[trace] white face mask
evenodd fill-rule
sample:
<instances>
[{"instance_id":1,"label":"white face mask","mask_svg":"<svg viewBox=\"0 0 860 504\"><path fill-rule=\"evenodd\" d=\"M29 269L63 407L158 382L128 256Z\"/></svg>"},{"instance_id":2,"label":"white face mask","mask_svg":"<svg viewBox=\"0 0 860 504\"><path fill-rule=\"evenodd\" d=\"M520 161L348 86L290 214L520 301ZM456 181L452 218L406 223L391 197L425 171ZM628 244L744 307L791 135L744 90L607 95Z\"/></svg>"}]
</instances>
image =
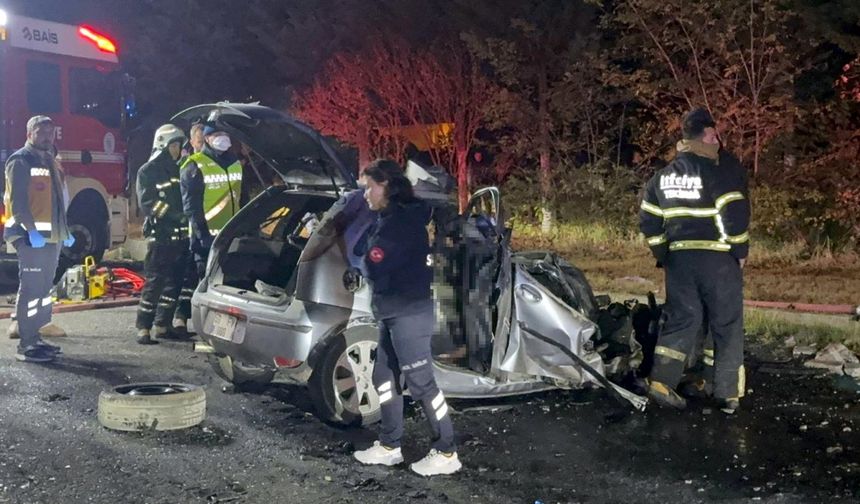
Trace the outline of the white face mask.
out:
<instances>
[{"instance_id":1,"label":"white face mask","mask_svg":"<svg viewBox=\"0 0 860 504\"><path fill-rule=\"evenodd\" d=\"M215 150L219 152L223 152L229 149L232 145L230 137L226 135L220 135L209 141L210 146Z\"/></svg>"}]
</instances>

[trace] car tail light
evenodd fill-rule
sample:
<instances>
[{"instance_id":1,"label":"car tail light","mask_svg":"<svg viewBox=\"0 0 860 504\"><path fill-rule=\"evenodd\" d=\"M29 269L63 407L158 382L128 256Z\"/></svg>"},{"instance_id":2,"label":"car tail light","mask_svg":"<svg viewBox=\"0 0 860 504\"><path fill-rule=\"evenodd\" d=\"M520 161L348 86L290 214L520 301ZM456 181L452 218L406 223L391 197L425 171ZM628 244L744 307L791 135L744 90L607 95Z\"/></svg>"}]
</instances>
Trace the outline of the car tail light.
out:
<instances>
[{"instance_id":1,"label":"car tail light","mask_svg":"<svg viewBox=\"0 0 860 504\"><path fill-rule=\"evenodd\" d=\"M235 307L227 307L226 309L226 313L235 317L240 320L247 320L246 316L242 311Z\"/></svg>"},{"instance_id":2,"label":"car tail light","mask_svg":"<svg viewBox=\"0 0 860 504\"><path fill-rule=\"evenodd\" d=\"M275 367L282 368L294 368L300 366L302 363L302 361L294 359L287 358L282 356L277 356L273 359Z\"/></svg>"}]
</instances>

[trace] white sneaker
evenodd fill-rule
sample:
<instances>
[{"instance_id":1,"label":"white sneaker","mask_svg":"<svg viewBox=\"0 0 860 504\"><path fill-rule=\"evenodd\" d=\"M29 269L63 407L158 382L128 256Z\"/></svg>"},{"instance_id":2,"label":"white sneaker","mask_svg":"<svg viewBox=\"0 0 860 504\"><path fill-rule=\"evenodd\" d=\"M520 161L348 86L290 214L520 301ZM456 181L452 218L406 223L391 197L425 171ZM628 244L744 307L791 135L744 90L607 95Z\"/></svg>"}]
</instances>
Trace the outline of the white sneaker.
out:
<instances>
[{"instance_id":1,"label":"white sneaker","mask_svg":"<svg viewBox=\"0 0 860 504\"><path fill-rule=\"evenodd\" d=\"M456 452L449 454L440 452L435 449L431 449L427 456L409 466L416 473L423 476L444 475L453 474L461 469L462 465Z\"/></svg>"},{"instance_id":2,"label":"white sneaker","mask_svg":"<svg viewBox=\"0 0 860 504\"><path fill-rule=\"evenodd\" d=\"M353 452L354 458L360 462L367 465L372 465L376 464L388 466L392 466L403 462L403 458L401 448L388 448L382 445L379 441L375 441L373 445L367 449Z\"/></svg>"}]
</instances>

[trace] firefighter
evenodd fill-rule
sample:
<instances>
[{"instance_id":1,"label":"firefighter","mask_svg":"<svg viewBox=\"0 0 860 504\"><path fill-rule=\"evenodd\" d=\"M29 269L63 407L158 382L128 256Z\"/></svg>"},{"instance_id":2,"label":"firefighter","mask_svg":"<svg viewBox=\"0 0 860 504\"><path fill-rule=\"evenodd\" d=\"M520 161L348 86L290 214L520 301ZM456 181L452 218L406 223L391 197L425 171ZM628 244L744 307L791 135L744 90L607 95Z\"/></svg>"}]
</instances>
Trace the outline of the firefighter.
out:
<instances>
[{"instance_id":1,"label":"firefighter","mask_svg":"<svg viewBox=\"0 0 860 504\"><path fill-rule=\"evenodd\" d=\"M228 134L215 123L210 121L203 128L204 143L202 150L191 155L181 167L180 172L183 205L184 211L190 223L190 250L194 266L186 269L186 277L181 294L182 298L174 325L179 331L183 328L191 314L190 300L194 290L205 272L206 263L213 239L226 223L244 204L244 194L242 190L242 167L238 159L231 151L232 142Z\"/></svg>"},{"instance_id":2,"label":"firefighter","mask_svg":"<svg viewBox=\"0 0 860 504\"><path fill-rule=\"evenodd\" d=\"M25 146L11 155L5 165L6 186L4 195L5 215L4 239L14 247L18 256L19 286L16 304L16 317L20 339L16 354L16 360L27 362L51 362L61 352L59 347L47 344L40 338L39 329L51 322L52 301L51 290L62 246L71 247L75 242L67 224L68 191L63 173L55 156L55 125L48 116L34 116L26 124L27 140Z\"/></svg>"},{"instance_id":3,"label":"firefighter","mask_svg":"<svg viewBox=\"0 0 860 504\"><path fill-rule=\"evenodd\" d=\"M353 453L360 463L392 466L402 462L401 439L403 432L403 399L401 387L401 376L414 400L420 402L432 432L433 443L428 455L410 466L413 471L424 476L454 473L461 468L454 442L454 433L448 406L435 381L431 351L431 338L435 323L433 301L431 291L432 271L426 262L430 251L427 228L430 217L429 207L414 196L411 184L397 163L387 160L377 160L364 170L366 185L365 197L370 209L380 213L366 237L363 269L372 287L372 310L379 327L379 339L372 379L381 403L382 425L379 439L370 448Z\"/></svg>"},{"instance_id":4,"label":"firefighter","mask_svg":"<svg viewBox=\"0 0 860 504\"><path fill-rule=\"evenodd\" d=\"M182 130L171 124L165 124L155 131L151 159L138 170L136 186L139 205L145 214L144 235L149 243L144 265L146 281L142 292L137 314L136 326L138 330L137 342L144 345L156 344L150 335L154 326L155 338L172 337L170 324L176 307L184 269L183 260L188 249L187 220L182 208L178 162L185 136Z\"/></svg>"},{"instance_id":5,"label":"firefighter","mask_svg":"<svg viewBox=\"0 0 860 504\"><path fill-rule=\"evenodd\" d=\"M736 412L745 387L745 372L743 364L743 338L742 269L748 253L750 208L741 167L733 157L727 154L722 155L714 120L706 110L699 108L688 112L682 120L683 139L677 143L677 155L671 163L656 173L646 186L640 209L640 228L657 260L665 269L666 294L665 317L655 349L655 362L649 378L649 396L658 404L683 409L687 403L676 391L689 355L694 351L705 311L708 317L708 328L713 341L713 394L724 412L730 414Z\"/></svg>"}]
</instances>

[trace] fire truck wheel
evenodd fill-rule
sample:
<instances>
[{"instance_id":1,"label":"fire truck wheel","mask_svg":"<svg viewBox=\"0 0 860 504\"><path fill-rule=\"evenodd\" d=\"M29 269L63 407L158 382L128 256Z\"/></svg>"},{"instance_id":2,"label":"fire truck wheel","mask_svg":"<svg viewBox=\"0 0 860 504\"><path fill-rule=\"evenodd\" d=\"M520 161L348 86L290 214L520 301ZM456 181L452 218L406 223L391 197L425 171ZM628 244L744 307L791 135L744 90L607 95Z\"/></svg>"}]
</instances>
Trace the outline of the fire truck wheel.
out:
<instances>
[{"instance_id":1,"label":"fire truck wheel","mask_svg":"<svg viewBox=\"0 0 860 504\"><path fill-rule=\"evenodd\" d=\"M206 399L204 389L194 385L170 383L138 383L119 386L107 391L101 392L98 403L98 420L101 425L112 430L129 431L152 430L162 431L184 429L200 424L205 419Z\"/></svg>"},{"instance_id":2,"label":"fire truck wheel","mask_svg":"<svg viewBox=\"0 0 860 504\"><path fill-rule=\"evenodd\" d=\"M94 198L88 197L77 197L72 203L68 212L68 223L75 240L73 247L64 247L62 255L70 265L82 264L87 256L93 256L98 264L101 260L105 251L105 244L107 240L107 219L99 210L99 206L93 206ZM98 204L103 205L99 199Z\"/></svg>"}]
</instances>

